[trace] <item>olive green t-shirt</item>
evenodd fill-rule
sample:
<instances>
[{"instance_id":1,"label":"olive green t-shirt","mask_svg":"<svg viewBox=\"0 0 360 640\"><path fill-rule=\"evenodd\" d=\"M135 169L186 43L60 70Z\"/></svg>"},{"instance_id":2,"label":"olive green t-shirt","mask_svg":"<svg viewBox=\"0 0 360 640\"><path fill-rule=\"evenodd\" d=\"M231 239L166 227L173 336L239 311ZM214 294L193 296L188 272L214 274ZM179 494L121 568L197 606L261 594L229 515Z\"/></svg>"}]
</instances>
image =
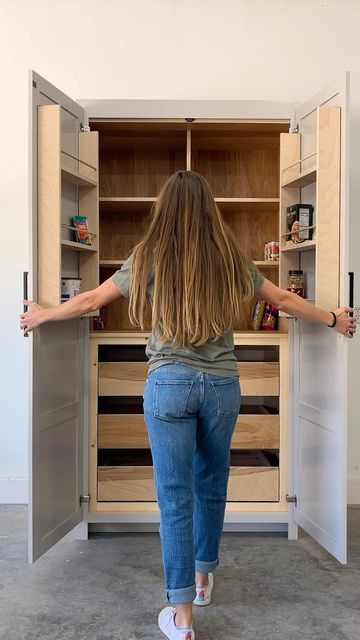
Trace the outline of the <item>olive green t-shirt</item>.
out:
<instances>
[{"instance_id":1,"label":"olive green t-shirt","mask_svg":"<svg viewBox=\"0 0 360 640\"><path fill-rule=\"evenodd\" d=\"M207 341L203 346L190 348L184 346L173 348L171 340L162 343L157 337L155 333L151 332L146 348L146 354L149 359L149 372L154 369L164 364L177 363L183 364L213 375L228 377L238 377L237 365L234 349L233 331L229 330L215 341ZM131 282L132 254L112 276L113 281L123 296L129 297ZM254 269L255 294L259 289L264 281L264 276ZM153 296L153 275L149 275L147 288L151 300Z\"/></svg>"}]
</instances>

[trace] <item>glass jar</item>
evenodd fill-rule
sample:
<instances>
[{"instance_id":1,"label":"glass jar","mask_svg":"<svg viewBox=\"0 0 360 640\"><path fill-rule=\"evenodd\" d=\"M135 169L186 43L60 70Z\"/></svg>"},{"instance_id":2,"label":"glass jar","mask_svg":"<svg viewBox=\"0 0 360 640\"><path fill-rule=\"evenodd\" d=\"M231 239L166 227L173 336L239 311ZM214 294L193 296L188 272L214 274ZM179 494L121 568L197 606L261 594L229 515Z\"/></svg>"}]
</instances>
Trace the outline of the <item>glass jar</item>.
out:
<instances>
[{"instance_id":1,"label":"glass jar","mask_svg":"<svg viewBox=\"0 0 360 640\"><path fill-rule=\"evenodd\" d=\"M301 297L305 298L304 291L304 274L302 270L289 270L287 290L297 294Z\"/></svg>"}]
</instances>

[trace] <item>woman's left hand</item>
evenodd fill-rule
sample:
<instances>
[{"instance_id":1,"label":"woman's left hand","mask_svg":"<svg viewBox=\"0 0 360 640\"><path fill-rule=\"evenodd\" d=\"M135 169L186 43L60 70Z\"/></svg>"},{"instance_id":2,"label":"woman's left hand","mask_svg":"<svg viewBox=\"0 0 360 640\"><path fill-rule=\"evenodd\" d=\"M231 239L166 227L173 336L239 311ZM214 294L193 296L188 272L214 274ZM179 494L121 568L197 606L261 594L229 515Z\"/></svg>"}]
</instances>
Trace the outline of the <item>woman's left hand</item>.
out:
<instances>
[{"instance_id":1,"label":"woman's left hand","mask_svg":"<svg viewBox=\"0 0 360 640\"><path fill-rule=\"evenodd\" d=\"M20 328L25 332L31 331L35 329L42 323L44 314L44 309L38 304L32 301L23 300L24 305L28 306L28 310L24 312L20 315Z\"/></svg>"}]
</instances>

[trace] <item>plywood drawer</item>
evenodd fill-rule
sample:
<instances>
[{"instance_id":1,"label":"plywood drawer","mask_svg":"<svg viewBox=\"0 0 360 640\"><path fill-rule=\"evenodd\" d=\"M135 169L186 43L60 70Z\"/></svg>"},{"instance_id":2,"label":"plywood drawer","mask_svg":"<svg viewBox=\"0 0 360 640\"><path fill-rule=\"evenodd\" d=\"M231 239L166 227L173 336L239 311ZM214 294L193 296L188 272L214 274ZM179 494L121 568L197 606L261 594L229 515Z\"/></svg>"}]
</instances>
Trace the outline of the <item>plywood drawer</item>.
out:
<instances>
[{"instance_id":1,"label":"plywood drawer","mask_svg":"<svg viewBox=\"0 0 360 640\"><path fill-rule=\"evenodd\" d=\"M244 501L247 502L270 502L279 500L279 469L276 467L231 467L228 486L227 501L232 502Z\"/></svg>"},{"instance_id":2,"label":"plywood drawer","mask_svg":"<svg viewBox=\"0 0 360 640\"><path fill-rule=\"evenodd\" d=\"M144 362L99 362L99 396L133 395L142 395L147 374L148 365ZM241 382L242 395L253 396L277 396L279 393L279 363L275 362L239 362L237 365Z\"/></svg>"},{"instance_id":3,"label":"plywood drawer","mask_svg":"<svg viewBox=\"0 0 360 640\"><path fill-rule=\"evenodd\" d=\"M277 396L279 393L279 362L239 362L237 365L240 377L241 391L243 396Z\"/></svg>"},{"instance_id":4,"label":"plywood drawer","mask_svg":"<svg viewBox=\"0 0 360 640\"><path fill-rule=\"evenodd\" d=\"M149 448L149 441L143 415L141 414L104 414L98 416L98 448Z\"/></svg>"},{"instance_id":5,"label":"plywood drawer","mask_svg":"<svg viewBox=\"0 0 360 640\"><path fill-rule=\"evenodd\" d=\"M98 467L98 501L152 501L156 500L153 478L153 470L151 466L135 467ZM279 473L278 468L270 467L231 467L228 488L228 501L243 502L264 502L277 501L279 492Z\"/></svg>"},{"instance_id":6,"label":"plywood drawer","mask_svg":"<svg viewBox=\"0 0 360 640\"><path fill-rule=\"evenodd\" d=\"M142 395L144 390L144 386L147 375L148 366L147 362L99 362L99 390L98 392L100 396L133 395Z\"/></svg>"},{"instance_id":7,"label":"plywood drawer","mask_svg":"<svg viewBox=\"0 0 360 640\"><path fill-rule=\"evenodd\" d=\"M262 415L240 414L237 420L231 443L231 448L235 449L279 449L280 433L280 420L279 415Z\"/></svg>"},{"instance_id":8,"label":"plywood drawer","mask_svg":"<svg viewBox=\"0 0 360 640\"><path fill-rule=\"evenodd\" d=\"M142 414L103 414L98 416L98 448L144 448L149 447L148 435ZM231 443L231 448L244 449L279 449L279 415L257 415L239 414Z\"/></svg>"},{"instance_id":9,"label":"plywood drawer","mask_svg":"<svg viewBox=\"0 0 360 640\"><path fill-rule=\"evenodd\" d=\"M98 467L98 501L156 501L154 482L153 479L153 469L151 466L113 467Z\"/></svg>"}]
</instances>

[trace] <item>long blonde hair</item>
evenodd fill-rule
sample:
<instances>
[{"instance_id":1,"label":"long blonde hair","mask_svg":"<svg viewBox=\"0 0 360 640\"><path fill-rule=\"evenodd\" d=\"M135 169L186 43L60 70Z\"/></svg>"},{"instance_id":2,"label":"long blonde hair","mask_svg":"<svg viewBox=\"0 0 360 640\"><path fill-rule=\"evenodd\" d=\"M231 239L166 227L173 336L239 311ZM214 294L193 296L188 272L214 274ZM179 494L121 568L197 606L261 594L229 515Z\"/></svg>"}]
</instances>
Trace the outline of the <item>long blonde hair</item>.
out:
<instances>
[{"instance_id":1,"label":"long blonde hair","mask_svg":"<svg viewBox=\"0 0 360 640\"><path fill-rule=\"evenodd\" d=\"M133 251L133 256L129 311L130 322L144 330L151 305L151 324L161 341L172 340L173 346L199 346L224 334L241 317L242 305L254 296L254 275L259 272L248 257L243 253L232 232L223 219L215 201L209 184L205 178L193 171L178 171L167 180L152 208L149 227L143 238ZM154 278L154 287L152 305L147 292L147 283L150 272Z\"/></svg>"}]
</instances>

